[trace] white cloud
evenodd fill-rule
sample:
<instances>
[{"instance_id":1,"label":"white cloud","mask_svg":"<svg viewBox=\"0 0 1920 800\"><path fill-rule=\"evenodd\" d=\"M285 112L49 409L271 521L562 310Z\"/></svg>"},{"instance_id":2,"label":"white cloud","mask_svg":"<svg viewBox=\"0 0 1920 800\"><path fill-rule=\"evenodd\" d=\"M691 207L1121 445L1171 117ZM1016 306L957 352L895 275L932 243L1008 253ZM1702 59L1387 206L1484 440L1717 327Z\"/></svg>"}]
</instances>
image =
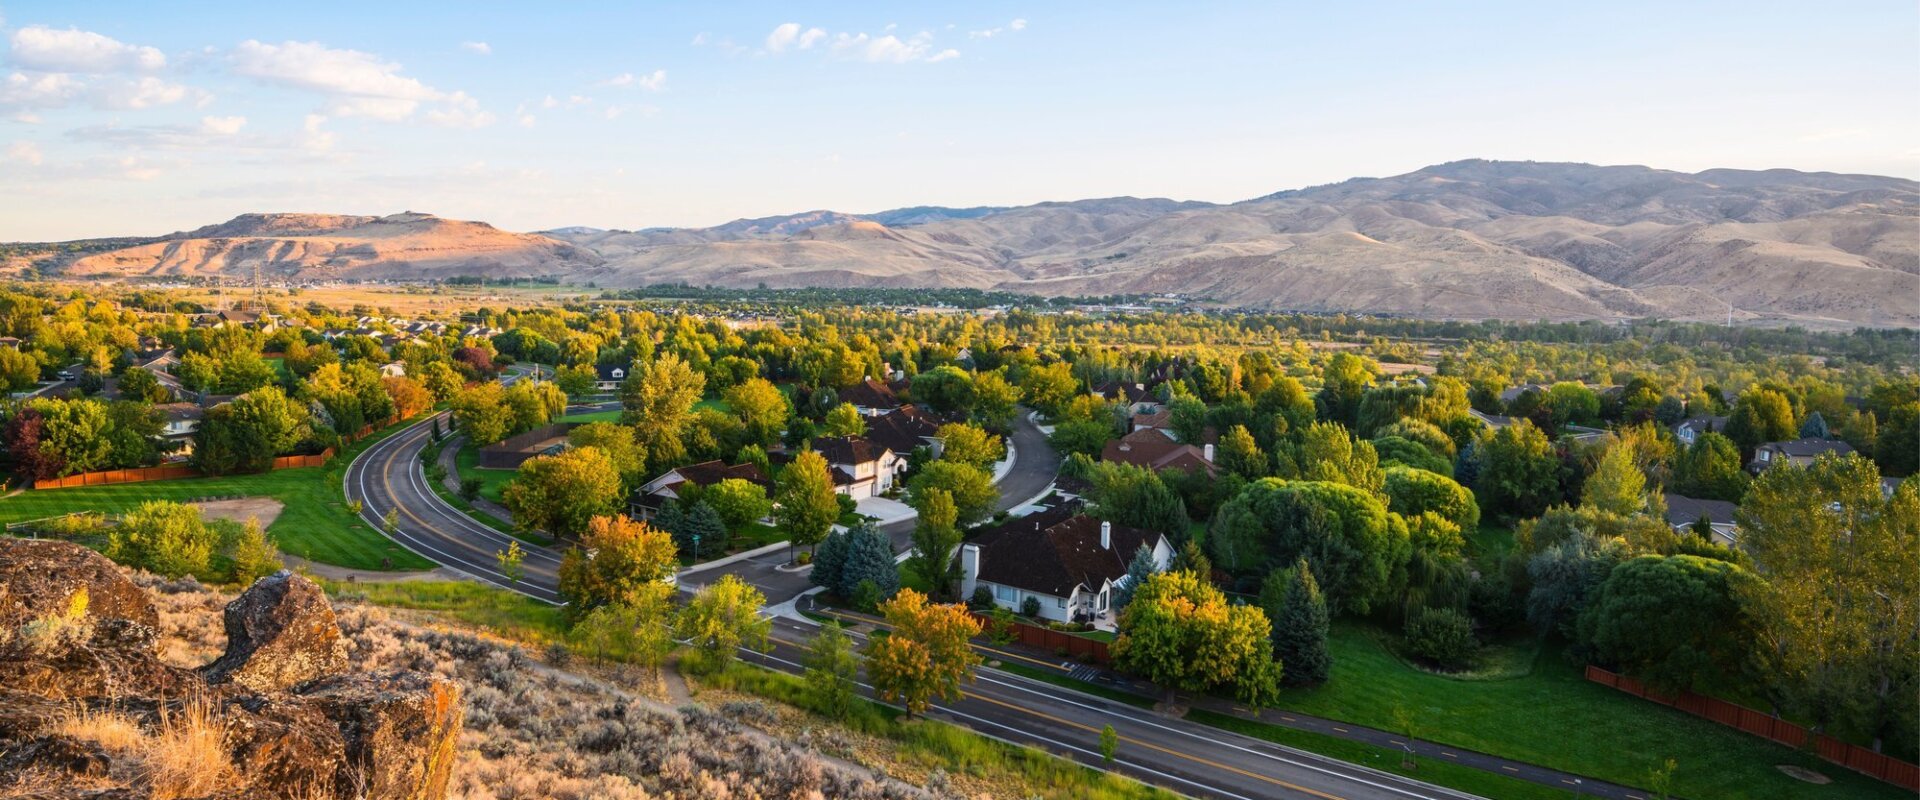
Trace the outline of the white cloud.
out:
<instances>
[{"instance_id":1,"label":"white cloud","mask_svg":"<svg viewBox=\"0 0 1920 800\"><path fill-rule=\"evenodd\" d=\"M143 109L174 104L191 97L203 101L211 97L203 91L149 76L144 76L136 80L102 86L97 91L98 104L110 109Z\"/></svg>"},{"instance_id":2,"label":"white cloud","mask_svg":"<svg viewBox=\"0 0 1920 800\"><path fill-rule=\"evenodd\" d=\"M1013 31L1019 31L1024 30L1027 26L1027 21L1023 18L1016 18L1010 22L1008 27Z\"/></svg>"},{"instance_id":3,"label":"white cloud","mask_svg":"<svg viewBox=\"0 0 1920 800\"><path fill-rule=\"evenodd\" d=\"M924 31L905 38L889 33L897 27L889 23L878 36L865 33L829 33L819 28L803 28L799 23L784 23L773 30L765 40L767 54L779 55L791 51L808 50L824 42L826 50L835 58L881 63L905 63L915 61L937 62L959 57L960 51L952 48L934 50L932 33Z\"/></svg>"},{"instance_id":4,"label":"white cloud","mask_svg":"<svg viewBox=\"0 0 1920 800\"><path fill-rule=\"evenodd\" d=\"M6 151L6 161L34 166L42 164L44 160L44 154L36 143L29 141L15 141L9 145Z\"/></svg>"},{"instance_id":5,"label":"white cloud","mask_svg":"<svg viewBox=\"0 0 1920 800\"><path fill-rule=\"evenodd\" d=\"M690 46L698 47L706 45L710 39L709 34L705 32L700 32L695 35L690 42Z\"/></svg>"},{"instance_id":6,"label":"white cloud","mask_svg":"<svg viewBox=\"0 0 1920 800\"><path fill-rule=\"evenodd\" d=\"M663 88L667 77L664 69L657 69L652 72L637 76L632 73L624 73L601 82L597 85L611 87L621 87L636 86L648 91L659 91Z\"/></svg>"},{"instance_id":7,"label":"white cloud","mask_svg":"<svg viewBox=\"0 0 1920 800\"><path fill-rule=\"evenodd\" d=\"M19 67L38 71L92 74L102 74L126 71L154 71L166 67L166 56L156 48L130 45L100 34L76 29L59 30L42 26L31 26L14 31L9 37L10 46L9 61Z\"/></svg>"},{"instance_id":8,"label":"white cloud","mask_svg":"<svg viewBox=\"0 0 1920 800\"><path fill-rule=\"evenodd\" d=\"M1026 29L1027 21L1023 18L1016 18L1003 27L997 27L981 30L969 31L967 36L971 39L979 39L990 38L1008 32L1018 32Z\"/></svg>"},{"instance_id":9,"label":"white cloud","mask_svg":"<svg viewBox=\"0 0 1920 800\"><path fill-rule=\"evenodd\" d=\"M482 41L467 41L460 45L462 49L474 54L485 56L493 54L489 43Z\"/></svg>"},{"instance_id":10,"label":"white cloud","mask_svg":"<svg viewBox=\"0 0 1920 800\"><path fill-rule=\"evenodd\" d=\"M303 148L315 152L324 152L332 149L336 141L336 136L333 132L325 131L321 128L328 121L324 115L310 114L303 119L303 131L304 135L301 143Z\"/></svg>"},{"instance_id":11,"label":"white cloud","mask_svg":"<svg viewBox=\"0 0 1920 800\"><path fill-rule=\"evenodd\" d=\"M463 92L455 92L448 100L444 107L431 109L424 116L428 122L445 127L468 128L478 128L490 126L496 119L495 115L481 109L478 102Z\"/></svg>"},{"instance_id":12,"label":"white cloud","mask_svg":"<svg viewBox=\"0 0 1920 800\"><path fill-rule=\"evenodd\" d=\"M0 83L0 106L17 109L54 108L62 107L84 90L84 84L73 76L62 74L47 74L31 76L15 71Z\"/></svg>"},{"instance_id":13,"label":"white cloud","mask_svg":"<svg viewBox=\"0 0 1920 800\"><path fill-rule=\"evenodd\" d=\"M200 128L202 132L213 135L222 136L230 136L238 134L245 125L247 121L244 116L207 116L202 118Z\"/></svg>"},{"instance_id":14,"label":"white cloud","mask_svg":"<svg viewBox=\"0 0 1920 800\"><path fill-rule=\"evenodd\" d=\"M262 81L321 93L334 98L329 113L339 116L362 116L394 122L412 115L421 103L447 100L451 96L416 79L400 75L401 66L365 52L331 48L316 42L289 41L278 45L249 40L241 43L230 56L234 73Z\"/></svg>"}]
</instances>

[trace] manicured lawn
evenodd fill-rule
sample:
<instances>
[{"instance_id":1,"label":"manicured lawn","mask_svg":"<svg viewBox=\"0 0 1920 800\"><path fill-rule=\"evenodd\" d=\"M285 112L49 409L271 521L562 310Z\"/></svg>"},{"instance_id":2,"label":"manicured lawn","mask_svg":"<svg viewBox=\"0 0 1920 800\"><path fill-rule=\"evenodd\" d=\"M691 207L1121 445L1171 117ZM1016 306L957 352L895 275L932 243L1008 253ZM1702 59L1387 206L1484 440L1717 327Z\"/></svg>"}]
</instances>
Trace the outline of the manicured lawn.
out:
<instances>
[{"instance_id":1,"label":"manicured lawn","mask_svg":"<svg viewBox=\"0 0 1920 800\"><path fill-rule=\"evenodd\" d=\"M477 449L470 441L463 441L462 446L456 456L456 465L459 476L463 481L470 478L477 479L481 482L480 497L498 503L504 503L502 494L506 485L518 475L517 470L491 469L479 468Z\"/></svg>"},{"instance_id":2,"label":"manicured lawn","mask_svg":"<svg viewBox=\"0 0 1920 800\"><path fill-rule=\"evenodd\" d=\"M715 397L703 399L694 405L696 409L705 408L711 409L725 413L732 413L732 406L724 399Z\"/></svg>"},{"instance_id":3,"label":"manicured lawn","mask_svg":"<svg viewBox=\"0 0 1920 800\"><path fill-rule=\"evenodd\" d=\"M563 423L618 422L623 412L619 410L604 410L599 411L570 414L561 417L557 421Z\"/></svg>"},{"instance_id":4,"label":"manicured lawn","mask_svg":"<svg viewBox=\"0 0 1920 800\"><path fill-rule=\"evenodd\" d=\"M1677 760L1674 793L1689 798L1900 798L1911 794L1779 745L1592 683L1556 648L1544 648L1528 674L1500 680L1457 680L1417 670L1400 661L1358 624L1338 624L1329 643L1334 662L1331 681L1319 688L1285 690L1278 706L1308 714L1388 730L1398 729L1395 709L1409 710L1419 738L1643 788L1649 770L1668 758ZM1834 778L1822 787L1795 780L1775 769L1780 764L1798 764Z\"/></svg>"},{"instance_id":5,"label":"manicured lawn","mask_svg":"<svg viewBox=\"0 0 1920 800\"><path fill-rule=\"evenodd\" d=\"M534 645L541 645L564 640L567 627L564 609L513 592L464 581L343 582L320 581L327 594L338 598L363 600L376 605L439 612L465 623L486 629L500 636Z\"/></svg>"},{"instance_id":6,"label":"manicured lawn","mask_svg":"<svg viewBox=\"0 0 1920 800\"><path fill-rule=\"evenodd\" d=\"M267 531L285 553L349 568L411 570L431 568L436 565L398 546L377 529L354 517L347 509L342 485L346 467L360 451L405 426L396 426L347 448L323 467L298 468L251 475L227 476L24 492L0 500L0 524L86 511L120 515L149 500L191 501L200 499L266 496L279 499L286 507Z\"/></svg>"}]
</instances>

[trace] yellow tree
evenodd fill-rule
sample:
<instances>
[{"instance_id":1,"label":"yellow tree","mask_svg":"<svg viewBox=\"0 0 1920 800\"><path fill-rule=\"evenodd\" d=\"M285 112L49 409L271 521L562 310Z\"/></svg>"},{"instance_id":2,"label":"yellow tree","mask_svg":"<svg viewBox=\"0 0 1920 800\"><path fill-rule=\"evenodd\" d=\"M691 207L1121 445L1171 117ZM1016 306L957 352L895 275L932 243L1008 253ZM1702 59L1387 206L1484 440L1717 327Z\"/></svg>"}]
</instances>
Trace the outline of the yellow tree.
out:
<instances>
[{"instance_id":1,"label":"yellow tree","mask_svg":"<svg viewBox=\"0 0 1920 800\"><path fill-rule=\"evenodd\" d=\"M503 491L503 501L523 529L540 529L565 538L580 538L593 518L615 513L621 496L621 478L617 468L604 452L594 447L578 447L550 456L539 456L522 463L517 478Z\"/></svg>"},{"instance_id":2,"label":"yellow tree","mask_svg":"<svg viewBox=\"0 0 1920 800\"><path fill-rule=\"evenodd\" d=\"M962 698L961 681L972 682L972 670L982 659L969 647L969 639L980 634L983 626L959 604L929 604L927 597L914 589L905 589L879 607L891 630L887 637L874 639L868 651L868 674L881 698L904 706L909 716L926 710L934 698L952 701Z\"/></svg>"},{"instance_id":3,"label":"yellow tree","mask_svg":"<svg viewBox=\"0 0 1920 800\"><path fill-rule=\"evenodd\" d=\"M1121 615L1120 634L1112 649L1116 667L1141 676L1166 689L1170 704L1178 691L1202 692L1231 686L1239 700L1258 707L1274 698L1281 670L1272 657L1271 626L1264 612L1255 605L1228 605L1225 595L1192 572L1183 570L1152 575L1137 590Z\"/></svg>"},{"instance_id":4,"label":"yellow tree","mask_svg":"<svg viewBox=\"0 0 1920 800\"><path fill-rule=\"evenodd\" d=\"M733 575L725 575L718 581L701 588L676 618L675 633L677 637L690 643L700 654L703 669L717 670L736 657L736 651L743 646L759 651L766 649L771 630L771 620L760 615L759 610L766 602L765 596L756 588Z\"/></svg>"},{"instance_id":5,"label":"yellow tree","mask_svg":"<svg viewBox=\"0 0 1920 800\"><path fill-rule=\"evenodd\" d=\"M564 555L559 571L559 591L569 602L569 611L580 616L601 605L624 605L639 608L649 607L651 595L658 593L672 594L672 586L665 581L677 567L678 551L670 533L652 528L645 523L617 516L600 516L591 520L579 544Z\"/></svg>"}]
</instances>

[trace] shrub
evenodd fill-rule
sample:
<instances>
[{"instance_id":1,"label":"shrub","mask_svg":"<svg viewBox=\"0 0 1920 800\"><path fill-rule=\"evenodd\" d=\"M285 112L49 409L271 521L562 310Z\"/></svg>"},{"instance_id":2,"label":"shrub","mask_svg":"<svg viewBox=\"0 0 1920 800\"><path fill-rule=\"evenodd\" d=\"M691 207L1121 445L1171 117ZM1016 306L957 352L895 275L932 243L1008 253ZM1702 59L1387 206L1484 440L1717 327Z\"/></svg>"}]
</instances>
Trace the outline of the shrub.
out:
<instances>
[{"instance_id":1,"label":"shrub","mask_svg":"<svg viewBox=\"0 0 1920 800\"><path fill-rule=\"evenodd\" d=\"M140 505L109 533L107 554L116 561L150 570L171 578L208 572L212 554L219 543L219 535L202 521L200 510L194 506L167 501L150 501Z\"/></svg>"},{"instance_id":2,"label":"shrub","mask_svg":"<svg viewBox=\"0 0 1920 800\"><path fill-rule=\"evenodd\" d=\"M1028 617L1036 617L1040 614L1041 607L1039 599L1033 596L1029 596L1022 601L1021 608L1021 613Z\"/></svg>"},{"instance_id":3,"label":"shrub","mask_svg":"<svg viewBox=\"0 0 1920 800\"><path fill-rule=\"evenodd\" d=\"M1462 668L1469 664L1478 646L1473 634L1471 618L1450 608L1422 608L1409 617L1405 627L1405 644L1410 655L1445 669L1454 670Z\"/></svg>"},{"instance_id":4,"label":"shrub","mask_svg":"<svg viewBox=\"0 0 1920 800\"><path fill-rule=\"evenodd\" d=\"M881 589L877 583L870 579L860 581L854 592L854 596L850 599L856 609L863 612L872 613L876 611L880 602L886 599Z\"/></svg>"},{"instance_id":5,"label":"shrub","mask_svg":"<svg viewBox=\"0 0 1920 800\"><path fill-rule=\"evenodd\" d=\"M986 609L994 606L991 590L984 586L977 586L969 600L969 606L977 610Z\"/></svg>"},{"instance_id":6,"label":"shrub","mask_svg":"<svg viewBox=\"0 0 1920 800\"><path fill-rule=\"evenodd\" d=\"M479 496L482 486L482 482L479 478L467 477L461 479L458 494L461 498L470 502L474 500Z\"/></svg>"}]
</instances>

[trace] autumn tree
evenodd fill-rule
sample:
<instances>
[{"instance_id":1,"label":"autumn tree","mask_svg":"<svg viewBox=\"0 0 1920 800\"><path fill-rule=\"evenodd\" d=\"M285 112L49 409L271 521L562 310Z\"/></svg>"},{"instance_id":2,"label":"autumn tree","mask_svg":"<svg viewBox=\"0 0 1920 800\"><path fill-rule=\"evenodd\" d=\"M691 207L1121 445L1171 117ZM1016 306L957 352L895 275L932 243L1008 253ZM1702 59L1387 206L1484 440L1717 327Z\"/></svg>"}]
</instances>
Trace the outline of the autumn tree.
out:
<instances>
[{"instance_id":1,"label":"autumn tree","mask_svg":"<svg viewBox=\"0 0 1920 800\"><path fill-rule=\"evenodd\" d=\"M982 625L960 604L930 604L926 596L912 589L904 589L879 608L889 628L888 636L871 640L866 670L880 698L903 705L909 716L926 711L935 698L954 702L962 698L961 683L972 681L972 669L982 660L971 648L968 641L982 632Z\"/></svg>"},{"instance_id":2,"label":"autumn tree","mask_svg":"<svg viewBox=\"0 0 1920 800\"><path fill-rule=\"evenodd\" d=\"M939 427L935 435L942 443L941 460L963 464L990 471L993 464L1005 458L1006 448L1001 438L973 425L964 423L950 423Z\"/></svg>"},{"instance_id":3,"label":"autumn tree","mask_svg":"<svg viewBox=\"0 0 1920 800\"><path fill-rule=\"evenodd\" d=\"M543 530L558 537L575 539L584 534L593 518L616 514L623 495L619 473L605 452L593 447L569 449L554 455L533 457L521 465L517 476L504 490L502 499L518 525L527 530Z\"/></svg>"},{"instance_id":4,"label":"autumn tree","mask_svg":"<svg viewBox=\"0 0 1920 800\"><path fill-rule=\"evenodd\" d=\"M839 437L864 435L868 428L865 418L852 404L843 403L833 407L825 416L823 431L823 435L830 437Z\"/></svg>"},{"instance_id":5,"label":"autumn tree","mask_svg":"<svg viewBox=\"0 0 1920 800\"><path fill-rule=\"evenodd\" d=\"M944 492L951 498L958 514L958 523L962 525L976 524L990 516L999 494L988 473L983 469L963 463L942 460L925 465L908 483L909 494L917 506L919 499L936 490Z\"/></svg>"},{"instance_id":6,"label":"autumn tree","mask_svg":"<svg viewBox=\"0 0 1920 800\"><path fill-rule=\"evenodd\" d=\"M723 397L743 426L745 442L767 447L777 444L793 413L792 407L787 395L765 379L755 377L726 390Z\"/></svg>"},{"instance_id":7,"label":"autumn tree","mask_svg":"<svg viewBox=\"0 0 1920 800\"><path fill-rule=\"evenodd\" d=\"M678 566L678 550L669 534L641 522L618 516L600 516L590 521L578 544L564 553L559 570L559 592L569 601L568 610L577 617L590 609L607 604L643 605L647 594L665 588L670 595L672 587L665 581Z\"/></svg>"},{"instance_id":8,"label":"autumn tree","mask_svg":"<svg viewBox=\"0 0 1920 800\"><path fill-rule=\"evenodd\" d=\"M1175 571L1153 575L1139 587L1119 619L1120 634L1112 648L1115 666L1164 687L1170 704L1180 691L1206 692L1229 687L1240 701L1259 708L1274 699L1282 669L1272 658L1271 627L1263 611L1252 605L1230 605L1223 594L1190 571Z\"/></svg>"},{"instance_id":9,"label":"autumn tree","mask_svg":"<svg viewBox=\"0 0 1920 800\"><path fill-rule=\"evenodd\" d=\"M646 466L644 454L636 441L633 428L610 422L591 422L571 429L568 433L568 445L573 448L595 448L606 456L625 487L631 489L637 487L649 477L643 472Z\"/></svg>"},{"instance_id":10,"label":"autumn tree","mask_svg":"<svg viewBox=\"0 0 1920 800\"><path fill-rule=\"evenodd\" d=\"M411 419L423 413L433 406L433 394L420 382L406 376L386 376L381 379L381 386L392 402L394 416L401 420Z\"/></svg>"}]
</instances>

